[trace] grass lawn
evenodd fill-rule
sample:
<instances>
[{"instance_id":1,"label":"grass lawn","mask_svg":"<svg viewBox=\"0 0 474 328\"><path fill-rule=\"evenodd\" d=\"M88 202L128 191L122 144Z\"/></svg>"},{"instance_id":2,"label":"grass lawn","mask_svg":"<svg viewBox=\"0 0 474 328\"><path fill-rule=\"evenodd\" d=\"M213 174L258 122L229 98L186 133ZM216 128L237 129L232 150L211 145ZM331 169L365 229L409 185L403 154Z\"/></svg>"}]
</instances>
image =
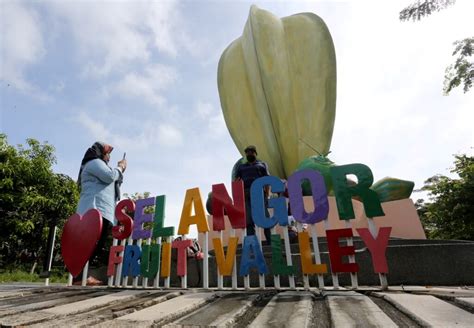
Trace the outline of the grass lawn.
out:
<instances>
[{"instance_id":1,"label":"grass lawn","mask_svg":"<svg viewBox=\"0 0 474 328\"><path fill-rule=\"evenodd\" d=\"M18 269L9 269L5 270L0 270L0 283L15 282L44 282L44 278L39 278L39 274L35 273L31 274L29 272ZM67 273L62 274L58 272L53 271L50 277L50 283L67 283Z\"/></svg>"}]
</instances>

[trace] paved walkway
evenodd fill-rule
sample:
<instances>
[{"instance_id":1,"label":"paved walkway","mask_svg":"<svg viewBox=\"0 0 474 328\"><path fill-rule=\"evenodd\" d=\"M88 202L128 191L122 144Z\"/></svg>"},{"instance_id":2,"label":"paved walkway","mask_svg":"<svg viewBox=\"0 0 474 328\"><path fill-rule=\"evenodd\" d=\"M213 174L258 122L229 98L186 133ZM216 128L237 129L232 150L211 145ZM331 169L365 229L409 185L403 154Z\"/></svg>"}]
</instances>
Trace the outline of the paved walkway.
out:
<instances>
[{"instance_id":1,"label":"paved walkway","mask_svg":"<svg viewBox=\"0 0 474 328\"><path fill-rule=\"evenodd\" d=\"M387 291L379 291L375 288L361 288L357 290L313 289L309 291L300 290L294 291L286 290L258 289L233 291L229 290L220 291L196 289L186 290L172 289L168 290L150 289L117 289L97 287L92 288L55 286L47 287L15 285L17 286L0 286L0 326L5 327L27 326L40 327L88 326L109 327L189 327L193 326L206 327L360 327L471 327L474 320L474 288L458 288L392 287Z\"/></svg>"}]
</instances>

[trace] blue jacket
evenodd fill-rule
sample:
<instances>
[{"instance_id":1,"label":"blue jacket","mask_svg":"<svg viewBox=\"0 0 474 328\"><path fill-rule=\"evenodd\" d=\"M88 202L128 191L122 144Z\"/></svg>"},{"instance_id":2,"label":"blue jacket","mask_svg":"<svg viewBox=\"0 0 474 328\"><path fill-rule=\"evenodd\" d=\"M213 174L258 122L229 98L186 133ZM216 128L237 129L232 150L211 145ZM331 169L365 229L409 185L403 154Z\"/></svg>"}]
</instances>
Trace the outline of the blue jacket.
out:
<instances>
[{"instance_id":1,"label":"blue jacket","mask_svg":"<svg viewBox=\"0 0 474 328\"><path fill-rule=\"evenodd\" d=\"M269 176L268 166L264 161L257 160L253 163L248 162L240 164L237 169L236 173L236 177L241 178L244 183L244 189L249 190L253 182L257 179L264 176Z\"/></svg>"},{"instance_id":2,"label":"blue jacket","mask_svg":"<svg viewBox=\"0 0 474 328\"><path fill-rule=\"evenodd\" d=\"M103 218L109 220L114 226L116 222L114 213L115 209L115 181L122 177L122 172L117 168L112 169L102 159L95 159L86 163L82 172L81 179L81 191L79 203L76 212L82 215L90 209L95 208L101 212Z\"/></svg>"}]
</instances>

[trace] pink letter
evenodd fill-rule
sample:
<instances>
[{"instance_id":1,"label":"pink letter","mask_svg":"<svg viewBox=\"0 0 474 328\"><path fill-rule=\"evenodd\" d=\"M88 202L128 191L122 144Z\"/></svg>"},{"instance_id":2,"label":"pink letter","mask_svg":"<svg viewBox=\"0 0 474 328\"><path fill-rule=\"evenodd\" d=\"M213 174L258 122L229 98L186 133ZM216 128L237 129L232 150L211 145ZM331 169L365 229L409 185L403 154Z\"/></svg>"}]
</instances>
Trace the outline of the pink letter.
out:
<instances>
[{"instance_id":1,"label":"pink letter","mask_svg":"<svg viewBox=\"0 0 474 328\"><path fill-rule=\"evenodd\" d=\"M354 246L345 246L341 247L339 244L339 238L347 237L353 237L352 230L353 229L347 228L343 229L326 230L326 234L331 266L331 272L358 272L359 268L357 263L342 263L342 257L347 255L354 255L355 251Z\"/></svg>"},{"instance_id":2,"label":"pink letter","mask_svg":"<svg viewBox=\"0 0 474 328\"><path fill-rule=\"evenodd\" d=\"M224 214L227 214L233 229L246 228L246 219L243 181L234 181L232 184L232 194L234 198L234 204L226 189L224 184L216 184L212 185L212 203L213 225L213 231L220 231L225 229Z\"/></svg>"},{"instance_id":3,"label":"pink letter","mask_svg":"<svg viewBox=\"0 0 474 328\"><path fill-rule=\"evenodd\" d=\"M388 273L388 267L385 254L390 234L392 227L381 227L375 240L372 235L368 229L364 228L356 229L358 233L370 251L373 263L374 271L376 273Z\"/></svg>"},{"instance_id":4,"label":"pink letter","mask_svg":"<svg viewBox=\"0 0 474 328\"><path fill-rule=\"evenodd\" d=\"M115 265L121 263L122 263L123 258L122 257L117 255L119 253L123 251L125 247L121 245L111 246L109 253L109 260L107 272L107 276L111 276L115 274Z\"/></svg>"},{"instance_id":5,"label":"pink letter","mask_svg":"<svg viewBox=\"0 0 474 328\"><path fill-rule=\"evenodd\" d=\"M177 275L181 277L186 275L187 271L187 254L186 249L192 245L192 240L188 239L186 240L177 240L172 242L172 248L177 248Z\"/></svg>"},{"instance_id":6,"label":"pink letter","mask_svg":"<svg viewBox=\"0 0 474 328\"><path fill-rule=\"evenodd\" d=\"M131 212L135 212L135 203L130 199L125 199L120 201L117 205L115 209L115 216L119 224L118 224L112 228L112 234L114 238L121 240L128 238L132 232L133 222L132 218L126 213L127 211Z\"/></svg>"}]
</instances>

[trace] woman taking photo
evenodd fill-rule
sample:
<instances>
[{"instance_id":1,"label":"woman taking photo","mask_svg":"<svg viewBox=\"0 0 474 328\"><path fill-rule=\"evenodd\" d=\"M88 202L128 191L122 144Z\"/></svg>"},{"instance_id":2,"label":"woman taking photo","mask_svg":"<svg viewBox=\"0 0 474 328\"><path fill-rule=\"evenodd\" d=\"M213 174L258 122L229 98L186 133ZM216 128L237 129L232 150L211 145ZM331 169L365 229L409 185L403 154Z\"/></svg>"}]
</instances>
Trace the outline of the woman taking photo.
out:
<instances>
[{"instance_id":1,"label":"woman taking photo","mask_svg":"<svg viewBox=\"0 0 474 328\"><path fill-rule=\"evenodd\" d=\"M90 260L92 265L107 267L108 253L105 248L107 239L110 235L112 226L116 224L114 213L116 203L120 198L120 186L123 180L123 174L126 169L127 165L125 158L119 161L116 168L112 168L108 165L113 147L102 142L95 142L86 152L82 160L78 178L78 185L80 189L80 198L76 213L82 215L92 208L98 209L102 215L103 221L103 225L102 232L95 251ZM101 284L103 282L91 276L87 280L87 285L96 285ZM79 280L81 275L78 275Z\"/></svg>"}]
</instances>

